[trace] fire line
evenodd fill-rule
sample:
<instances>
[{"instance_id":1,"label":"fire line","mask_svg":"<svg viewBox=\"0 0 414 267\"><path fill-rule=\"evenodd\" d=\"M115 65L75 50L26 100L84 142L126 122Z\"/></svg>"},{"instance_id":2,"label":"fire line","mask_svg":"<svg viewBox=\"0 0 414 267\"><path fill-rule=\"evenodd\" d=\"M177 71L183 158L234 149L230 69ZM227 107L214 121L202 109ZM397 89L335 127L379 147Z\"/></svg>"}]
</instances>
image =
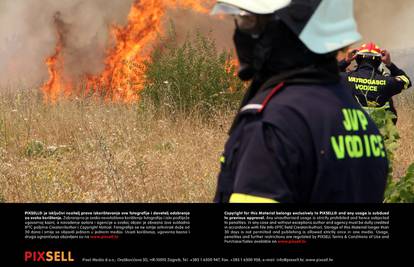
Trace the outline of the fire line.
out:
<instances>
[{"instance_id":1,"label":"fire line","mask_svg":"<svg viewBox=\"0 0 414 267\"><path fill-rule=\"evenodd\" d=\"M64 61L65 37L68 32L59 12L54 16L54 23L57 34L57 41L54 54L46 59L46 64L48 68L49 78L42 88L46 102L54 103L63 97L68 97L72 95L94 95L102 97L106 101L110 101L130 103L139 99L139 92L143 89L145 78L146 67L145 62L150 61L151 45L155 43L159 35L163 33L162 22L168 8L187 8L200 13L208 13L208 8L197 0L136 0L132 5L128 17L128 21L126 25L122 27L115 25L111 27L111 35L114 40L115 45L107 51L103 70L100 74L94 75L85 74L83 79L79 82L74 82L67 77L64 72Z\"/></svg>"}]
</instances>

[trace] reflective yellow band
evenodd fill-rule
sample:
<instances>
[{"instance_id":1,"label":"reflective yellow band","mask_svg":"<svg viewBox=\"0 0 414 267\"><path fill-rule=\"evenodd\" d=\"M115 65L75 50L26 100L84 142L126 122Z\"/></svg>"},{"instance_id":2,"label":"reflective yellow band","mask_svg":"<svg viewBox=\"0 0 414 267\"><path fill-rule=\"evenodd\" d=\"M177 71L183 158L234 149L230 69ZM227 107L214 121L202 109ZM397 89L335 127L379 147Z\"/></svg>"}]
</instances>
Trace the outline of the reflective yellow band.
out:
<instances>
[{"instance_id":1,"label":"reflective yellow band","mask_svg":"<svg viewBox=\"0 0 414 267\"><path fill-rule=\"evenodd\" d=\"M279 203L279 202L272 199L260 197L255 196L251 195L236 193L235 193L231 195L230 200L229 202L232 203Z\"/></svg>"},{"instance_id":2,"label":"reflective yellow band","mask_svg":"<svg viewBox=\"0 0 414 267\"><path fill-rule=\"evenodd\" d=\"M408 89L409 85L410 85L410 81L407 76L403 75L395 77L397 78L404 82L405 86L404 84L404 89Z\"/></svg>"},{"instance_id":3,"label":"reflective yellow band","mask_svg":"<svg viewBox=\"0 0 414 267\"><path fill-rule=\"evenodd\" d=\"M220 163L224 164L225 162L225 158L226 157L222 156L220 158Z\"/></svg>"}]
</instances>

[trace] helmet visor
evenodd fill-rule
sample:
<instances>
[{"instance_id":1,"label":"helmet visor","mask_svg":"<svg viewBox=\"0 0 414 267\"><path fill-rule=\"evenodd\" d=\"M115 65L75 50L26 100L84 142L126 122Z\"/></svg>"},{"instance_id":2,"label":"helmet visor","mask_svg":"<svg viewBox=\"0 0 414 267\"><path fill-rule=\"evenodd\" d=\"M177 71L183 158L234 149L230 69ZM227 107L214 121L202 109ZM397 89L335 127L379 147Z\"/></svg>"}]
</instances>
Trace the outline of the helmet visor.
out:
<instances>
[{"instance_id":1,"label":"helmet visor","mask_svg":"<svg viewBox=\"0 0 414 267\"><path fill-rule=\"evenodd\" d=\"M363 50L362 51L358 51L356 54L357 56L370 57L380 57L380 58L382 57L382 53L376 52L378 51Z\"/></svg>"},{"instance_id":2,"label":"helmet visor","mask_svg":"<svg viewBox=\"0 0 414 267\"><path fill-rule=\"evenodd\" d=\"M260 16L241 9L231 5L222 3L216 4L211 13L213 15L229 15L233 16L238 29L242 32L253 35L260 35L263 30L265 25L267 21L265 16Z\"/></svg>"},{"instance_id":3,"label":"helmet visor","mask_svg":"<svg viewBox=\"0 0 414 267\"><path fill-rule=\"evenodd\" d=\"M210 15L227 15L240 16L244 16L252 13L250 13L235 6L223 3L217 3L214 7L210 13Z\"/></svg>"}]
</instances>

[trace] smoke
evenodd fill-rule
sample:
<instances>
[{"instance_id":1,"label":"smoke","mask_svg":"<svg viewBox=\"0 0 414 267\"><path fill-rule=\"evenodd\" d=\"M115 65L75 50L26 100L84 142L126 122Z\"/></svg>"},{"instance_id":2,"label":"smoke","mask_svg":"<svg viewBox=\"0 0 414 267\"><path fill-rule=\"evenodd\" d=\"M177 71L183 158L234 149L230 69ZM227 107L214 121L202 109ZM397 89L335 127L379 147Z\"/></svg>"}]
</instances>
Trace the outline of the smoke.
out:
<instances>
[{"instance_id":1,"label":"smoke","mask_svg":"<svg viewBox=\"0 0 414 267\"><path fill-rule=\"evenodd\" d=\"M111 47L110 29L111 25L125 25L130 8L134 0L36 0L0 0L0 87L17 83L32 86L38 86L47 80L48 76L45 59L54 53L58 37L55 19L56 14L60 14L59 19L65 30L63 55L65 70L65 75L74 79L84 74L95 74L101 72L107 49ZM208 15L202 15L186 10L175 10L168 13L170 18L174 21L179 39L185 39L188 32L200 27L201 33L209 33L212 28L221 29L210 35L218 40L218 44L220 48L227 46L231 40L226 40L221 36L226 33L219 24L209 25L212 21ZM227 28L231 33L231 27Z\"/></svg>"},{"instance_id":2,"label":"smoke","mask_svg":"<svg viewBox=\"0 0 414 267\"><path fill-rule=\"evenodd\" d=\"M392 61L405 71L412 78L414 78L414 20L412 17L414 13L414 1L410 0L355 0L356 15L358 23L359 29L363 36L363 42L375 42L382 48L391 51L391 55Z\"/></svg>"},{"instance_id":3,"label":"smoke","mask_svg":"<svg viewBox=\"0 0 414 267\"><path fill-rule=\"evenodd\" d=\"M53 53L57 39L56 28L54 22L54 17L58 12L68 34L65 38L65 44L66 48L64 57L69 71L75 74L79 72L93 72L100 66L108 40L108 26L113 23L125 23L132 0L115 1L109 0L58 0L1 0L0 8L0 84L13 83L17 81L27 84L39 83L47 79L47 70L44 62L45 58Z\"/></svg>"},{"instance_id":4,"label":"smoke","mask_svg":"<svg viewBox=\"0 0 414 267\"><path fill-rule=\"evenodd\" d=\"M215 42L218 50L228 50L233 49L233 40L232 40L234 29L234 23L232 18L218 18L212 17L208 14L203 14L195 13L189 10L181 9L175 10L169 10L169 17L173 21L175 29L177 29L177 38L178 42L186 40L189 35L199 32L204 34L208 34Z\"/></svg>"},{"instance_id":5,"label":"smoke","mask_svg":"<svg viewBox=\"0 0 414 267\"><path fill-rule=\"evenodd\" d=\"M414 48L414 21L413 17L414 11L414 1L410 0L395 0L391 1L387 0L355 0L356 15L359 28L363 36L363 41L368 42L372 41L377 43L382 47L391 50L410 48Z\"/></svg>"},{"instance_id":6,"label":"smoke","mask_svg":"<svg viewBox=\"0 0 414 267\"><path fill-rule=\"evenodd\" d=\"M109 29L112 24L124 25L133 0L0 0L0 87L18 82L28 85L38 86L47 80L48 76L45 59L54 53L57 40L57 36L54 18L58 11L67 31L64 51L65 71L67 75L76 79L76 76L87 73L95 74L102 71L106 50L110 47ZM357 18L360 30L364 37L363 41L373 41L385 48L396 51L400 54L402 49L414 47L414 21L411 17L414 12L414 0L355 0ZM232 32L235 25L229 20L219 20L187 10L172 10L168 12L167 24L169 19L173 20L179 40L184 40L189 33L197 29L202 33L209 33L216 41L218 48L232 48Z\"/></svg>"}]
</instances>

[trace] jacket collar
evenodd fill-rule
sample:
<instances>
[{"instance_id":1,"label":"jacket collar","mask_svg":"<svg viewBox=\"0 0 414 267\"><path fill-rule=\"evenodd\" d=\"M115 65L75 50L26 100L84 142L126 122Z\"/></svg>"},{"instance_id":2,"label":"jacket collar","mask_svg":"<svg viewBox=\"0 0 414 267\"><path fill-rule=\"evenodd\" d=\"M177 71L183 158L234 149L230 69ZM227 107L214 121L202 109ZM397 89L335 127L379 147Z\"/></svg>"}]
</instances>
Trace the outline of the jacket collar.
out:
<instances>
[{"instance_id":1,"label":"jacket collar","mask_svg":"<svg viewBox=\"0 0 414 267\"><path fill-rule=\"evenodd\" d=\"M370 64L368 63L363 63L359 65L358 65L355 71L362 70L367 70L373 72L371 71L375 70L375 73L380 73L379 70Z\"/></svg>"}]
</instances>

